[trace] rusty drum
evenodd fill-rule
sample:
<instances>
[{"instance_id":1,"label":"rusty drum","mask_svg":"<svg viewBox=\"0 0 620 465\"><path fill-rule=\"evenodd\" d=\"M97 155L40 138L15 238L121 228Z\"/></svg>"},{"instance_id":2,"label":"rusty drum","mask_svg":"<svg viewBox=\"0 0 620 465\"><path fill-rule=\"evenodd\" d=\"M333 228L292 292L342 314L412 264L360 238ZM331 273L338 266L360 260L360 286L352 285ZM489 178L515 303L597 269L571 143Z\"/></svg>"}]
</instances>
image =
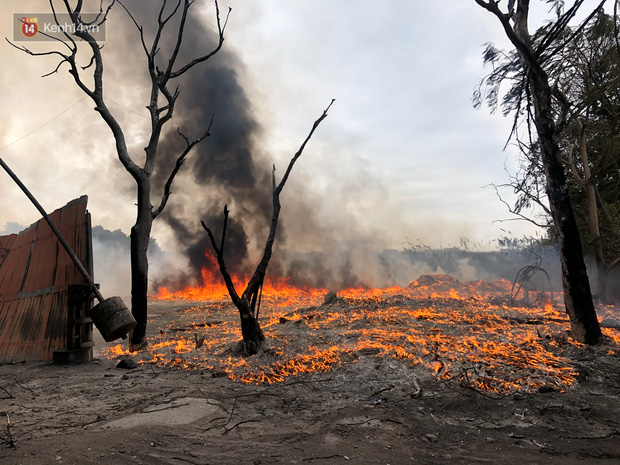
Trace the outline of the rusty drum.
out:
<instances>
[{"instance_id":1,"label":"rusty drum","mask_svg":"<svg viewBox=\"0 0 620 465\"><path fill-rule=\"evenodd\" d=\"M121 298L116 296L106 299L95 306L90 311L90 317L106 342L110 342L126 335L137 325L136 321L130 311L126 306Z\"/></svg>"}]
</instances>

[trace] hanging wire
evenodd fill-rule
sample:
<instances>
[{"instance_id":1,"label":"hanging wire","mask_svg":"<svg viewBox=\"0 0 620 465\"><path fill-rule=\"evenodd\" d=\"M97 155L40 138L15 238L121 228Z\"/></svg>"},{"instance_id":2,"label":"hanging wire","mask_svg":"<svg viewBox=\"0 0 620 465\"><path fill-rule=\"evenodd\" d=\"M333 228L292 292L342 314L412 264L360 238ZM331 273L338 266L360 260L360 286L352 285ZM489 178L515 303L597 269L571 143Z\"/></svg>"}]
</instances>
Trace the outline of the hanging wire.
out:
<instances>
[{"instance_id":1,"label":"hanging wire","mask_svg":"<svg viewBox=\"0 0 620 465\"><path fill-rule=\"evenodd\" d=\"M10 146L11 146L24 139L51 123L77 105L89 96L83 96L82 98L68 107L64 110L53 117L41 125L32 130L24 135L16 139L0 148L0 152L1 151ZM122 108L146 119L149 119L149 117L136 111L129 108L114 100L110 98L105 99L109 101Z\"/></svg>"},{"instance_id":2,"label":"hanging wire","mask_svg":"<svg viewBox=\"0 0 620 465\"><path fill-rule=\"evenodd\" d=\"M0 148L0 152L1 151L10 146L24 139L52 122L65 113L85 99L88 96L84 96L79 100L46 122L19 138Z\"/></svg>"}]
</instances>

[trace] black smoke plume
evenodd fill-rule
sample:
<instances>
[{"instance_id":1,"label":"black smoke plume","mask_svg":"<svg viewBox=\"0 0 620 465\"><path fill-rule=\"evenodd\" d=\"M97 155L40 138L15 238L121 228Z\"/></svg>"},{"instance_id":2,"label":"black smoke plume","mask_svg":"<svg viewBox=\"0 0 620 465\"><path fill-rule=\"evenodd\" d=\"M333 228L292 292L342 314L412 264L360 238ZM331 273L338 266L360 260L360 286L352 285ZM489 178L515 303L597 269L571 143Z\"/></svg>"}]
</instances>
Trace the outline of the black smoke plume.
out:
<instances>
[{"instance_id":1,"label":"black smoke plume","mask_svg":"<svg viewBox=\"0 0 620 465\"><path fill-rule=\"evenodd\" d=\"M159 144L157 165L152 179L154 196L156 202L179 153L185 147L185 140L177 134L176 127L191 140L203 134L213 119L209 137L194 148L176 178L168 205L158 220L167 223L189 259L190 268L185 276L170 277L176 286L201 284L201 268L214 266L208 237L200 225L201 219L218 234L221 230L223 206L227 203L231 212L228 225L226 247L226 263L233 272L248 273L252 265L248 262L249 244L252 238L265 241L271 214L271 163L260 155L259 141L262 128L252 110L252 102L245 92L241 81L244 68L234 52L226 47L226 41L221 51L212 58L195 67L178 80L180 95L176 103L174 116ZM215 48L217 37L214 12L199 18L197 7L191 7L186 26L177 68ZM129 3L128 8L138 8L140 21L153 25L160 5L146 6L135 1ZM168 50L163 46L159 53L164 67ZM285 237L285 225L279 224L278 241ZM168 35L162 44L173 44L173 37ZM223 8L222 20L226 13Z\"/></svg>"},{"instance_id":2,"label":"black smoke plume","mask_svg":"<svg viewBox=\"0 0 620 465\"><path fill-rule=\"evenodd\" d=\"M261 142L264 129L254 111L252 96L245 91L246 70L236 53L224 43L222 50L210 60L197 66L178 81L180 95L176 103L175 114L160 142L156 170L153 177L153 202L157 201L177 157L184 147L184 139L176 133L177 126L190 140L203 135L213 117L211 136L195 147L175 180L168 205L158 220L166 223L173 232L178 246L188 258L189 269L161 278L160 274L153 283L152 291L165 284L171 291L202 284L202 270L206 268L213 272L214 262L208 238L200 223L201 219L213 230L217 239L221 231L223 206L227 204L230 210L226 248L226 260L230 273L243 276L252 272L267 237L272 212L271 199L271 176L272 162L263 152ZM380 236L359 226L355 217L346 212L345 202L329 219L319 211L321 193L301 188L293 178L304 179L304 165L312 162L312 142L296 166L282 202L283 208L268 275L287 278L292 285L337 289L363 286L384 287L396 284L405 285L427 270L426 266L418 267L401 254L383 252ZM185 31L184 44L178 61L181 65L213 49L216 45L215 18L212 10L203 17L190 15ZM145 29L146 38L151 38L160 3L131 1L125 2ZM343 185L344 195L329 202L348 200L347 187L353 187L352 192L369 191L373 188L355 178L355 166L346 168L351 175ZM124 50L137 47L136 34L125 17ZM166 58L174 38L169 35L162 39L162 48L158 54L161 61ZM308 115L308 129L322 108L318 107L316 115ZM125 55L115 60L121 64L128 61ZM307 134L300 134L299 144ZM291 157L298 147L291 147Z\"/></svg>"}]
</instances>

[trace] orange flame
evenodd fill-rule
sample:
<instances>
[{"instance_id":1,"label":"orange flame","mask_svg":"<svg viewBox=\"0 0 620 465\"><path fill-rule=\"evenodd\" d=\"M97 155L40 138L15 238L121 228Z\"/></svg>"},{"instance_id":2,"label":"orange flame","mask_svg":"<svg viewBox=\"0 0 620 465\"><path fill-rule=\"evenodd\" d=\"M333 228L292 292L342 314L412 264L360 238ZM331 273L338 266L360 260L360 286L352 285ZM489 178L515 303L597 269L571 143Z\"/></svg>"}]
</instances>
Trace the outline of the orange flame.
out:
<instances>
[{"instance_id":1,"label":"orange flame","mask_svg":"<svg viewBox=\"0 0 620 465\"><path fill-rule=\"evenodd\" d=\"M287 278L279 278L271 279L267 278L262 288L262 298L270 300L272 304L280 306L290 306L306 304L310 301L318 303L328 291L321 288L306 288L295 286L289 283ZM180 300L194 302L206 302L224 299L228 297L228 291L224 283L205 269L202 270L203 283L202 287L187 287L178 291L172 292L166 287L160 287L153 298L157 300ZM238 291L242 290L247 282L247 278L233 278L233 283Z\"/></svg>"},{"instance_id":2,"label":"orange flame","mask_svg":"<svg viewBox=\"0 0 620 465\"><path fill-rule=\"evenodd\" d=\"M147 350L139 355L140 363L149 363L184 369L208 370L216 375L247 383L276 383L292 376L329 371L335 367L356 362L365 357L389 357L440 380L457 380L478 389L503 394L519 391L533 391L544 386L559 390L566 390L575 382L577 373L564 353L579 346L566 336L568 317L551 303L540 306L517 306L509 300L511 284L505 281L461 283L454 279L440 275L422 277L405 288L371 289L347 289L338 293L338 298L322 303L326 289L298 289L282 278L266 284L262 294L266 303L261 311L262 325L268 338L265 350L255 357L244 358L233 354L240 335L237 313L228 300L224 286L210 285L200 289L192 288L174 293L158 292L162 299L205 300L206 304L186 307L169 314L170 326L162 329L162 333L150 339ZM610 341L609 351L617 353L620 342L620 331L613 329L604 329ZM108 349L107 357L113 358L128 354L119 344Z\"/></svg>"}]
</instances>

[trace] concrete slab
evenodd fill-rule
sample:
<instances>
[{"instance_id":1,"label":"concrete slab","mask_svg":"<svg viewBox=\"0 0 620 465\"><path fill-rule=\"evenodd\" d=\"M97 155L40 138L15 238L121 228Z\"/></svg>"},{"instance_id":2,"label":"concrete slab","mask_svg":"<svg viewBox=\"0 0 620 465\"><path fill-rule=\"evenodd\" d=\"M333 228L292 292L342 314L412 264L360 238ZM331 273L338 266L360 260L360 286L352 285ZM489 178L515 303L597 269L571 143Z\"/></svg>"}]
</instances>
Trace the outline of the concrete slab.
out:
<instances>
[{"instance_id":1,"label":"concrete slab","mask_svg":"<svg viewBox=\"0 0 620 465\"><path fill-rule=\"evenodd\" d=\"M188 424L209 417L220 416L225 412L218 401L201 398L195 398L188 397L175 399L170 402L151 406L138 413L133 414L104 424L99 428L104 429L114 428L127 429L143 425L179 425Z\"/></svg>"}]
</instances>

